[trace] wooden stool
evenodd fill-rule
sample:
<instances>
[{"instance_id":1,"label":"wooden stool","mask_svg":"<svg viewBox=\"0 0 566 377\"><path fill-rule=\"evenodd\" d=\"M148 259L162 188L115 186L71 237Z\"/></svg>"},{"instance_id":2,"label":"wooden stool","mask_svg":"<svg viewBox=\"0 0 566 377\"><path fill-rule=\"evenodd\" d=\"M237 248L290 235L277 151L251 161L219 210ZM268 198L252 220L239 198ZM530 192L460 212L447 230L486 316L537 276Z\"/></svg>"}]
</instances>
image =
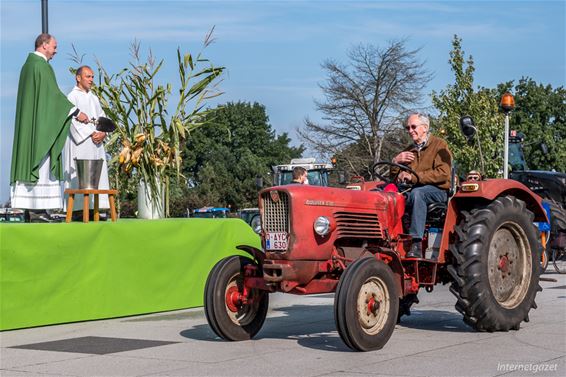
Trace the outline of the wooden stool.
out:
<instances>
[{"instance_id":1,"label":"wooden stool","mask_svg":"<svg viewBox=\"0 0 566 377\"><path fill-rule=\"evenodd\" d=\"M94 195L94 221L99 222L99 194L108 194L109 200L111 218L113 222L117 221L117 218L115 206L115 195L117 194L117 190L80 189L66 189L63 193L68 194L68 198L66 220L67 223L71 222L74 202L74 194L80 194L84 195L83 204L83 222L88 223L89 221L90 204L89 195Z\"/></svg>"}]
</instances>

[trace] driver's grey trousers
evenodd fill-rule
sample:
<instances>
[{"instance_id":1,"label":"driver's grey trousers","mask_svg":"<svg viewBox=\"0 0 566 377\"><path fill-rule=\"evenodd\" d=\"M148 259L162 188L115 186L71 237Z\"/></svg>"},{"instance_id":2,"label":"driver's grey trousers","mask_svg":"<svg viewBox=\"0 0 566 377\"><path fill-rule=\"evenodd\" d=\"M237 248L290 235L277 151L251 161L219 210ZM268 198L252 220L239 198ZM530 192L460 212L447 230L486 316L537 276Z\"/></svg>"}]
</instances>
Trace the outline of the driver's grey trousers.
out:
<instances>
[{"instance_id":1,"label":"driver's grey trousers","mask_svg":"<svg viewBox=\"0 0 566 377\"><path fill-rule=\"evenodd\" d=\"M408 233L415 239L422 239L424 234L427 211L428 204L439 202L443 203L447 202L447 191L431 185L423 185L425 186L416 187L409 191L406 204L406 212L410 214L411 218L411 222Z\"/></svg>"}]
</instances>

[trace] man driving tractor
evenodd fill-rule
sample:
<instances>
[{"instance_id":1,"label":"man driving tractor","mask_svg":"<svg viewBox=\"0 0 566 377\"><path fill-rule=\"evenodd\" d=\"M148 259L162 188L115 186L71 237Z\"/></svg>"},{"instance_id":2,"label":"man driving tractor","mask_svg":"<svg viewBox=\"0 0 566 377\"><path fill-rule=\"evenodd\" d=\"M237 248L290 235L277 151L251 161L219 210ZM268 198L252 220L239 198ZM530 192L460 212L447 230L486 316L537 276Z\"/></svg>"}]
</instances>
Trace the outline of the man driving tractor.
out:
<instances>
[{"instance_id":1,"label":"man driving tractor","mask_svg":"<svg viewBox=\"0 0 566 377\"><path fill-rule=\"evenodd\" d=\"M413 176L410 172L400 171L397 177L398 182L417 184L417 177L419 183L417 187L412 188L408 193L406 204L406 213L410 215L410 225L408 232L412 238L412 242L410 250L405 257L412 258L422 258L422 240L424 233L428 205L437 202L446 202L448 198L448 191L450 187L451 162L452 158L446 142L442 139L430 134L430 122L428 116L414 111L407 118L404 126L414 142L393 158L392 162L406 165L415 171L419 177Z\"/></svg>"}]
</instances>

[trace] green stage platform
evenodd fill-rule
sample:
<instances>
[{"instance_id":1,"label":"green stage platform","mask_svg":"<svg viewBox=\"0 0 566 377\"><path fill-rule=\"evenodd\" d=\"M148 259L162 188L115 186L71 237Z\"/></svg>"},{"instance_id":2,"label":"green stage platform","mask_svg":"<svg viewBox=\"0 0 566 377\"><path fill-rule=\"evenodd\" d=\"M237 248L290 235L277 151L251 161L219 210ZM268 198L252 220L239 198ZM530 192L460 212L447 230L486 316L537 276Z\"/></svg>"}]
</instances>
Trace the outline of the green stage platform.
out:
<instances>
[{"instance_id":1,"label":"green stage platform","mask_svg":"<svg viewBox=\"0 0 566 377\"><path fill-rule=\"evenodd\" d=\"M216 262L226 256L243 253L235 248L239 245L248 245L260 248L260 239L241 219L196 219L122 220L117 222L37 224L0 224L0 330L125 316L201 306L203 302L203 291L208 273Z\"/></svg>"}]
</instances>

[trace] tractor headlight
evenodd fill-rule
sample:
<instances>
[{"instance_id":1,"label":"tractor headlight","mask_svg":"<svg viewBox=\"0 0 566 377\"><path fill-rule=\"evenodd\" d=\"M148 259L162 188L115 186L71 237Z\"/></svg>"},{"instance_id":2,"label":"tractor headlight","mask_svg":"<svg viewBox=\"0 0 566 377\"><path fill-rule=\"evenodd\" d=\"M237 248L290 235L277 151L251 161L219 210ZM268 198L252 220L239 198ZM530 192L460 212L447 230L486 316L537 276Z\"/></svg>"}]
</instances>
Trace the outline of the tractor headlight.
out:
<instances>
[{"instance_id":1,"label":"tractor headlight","mask_svg":"<svg viewBox=\"0 0 566 377\"><path fill-rule=\"evenodd\" d=\"M323 216L319 216L314 222L314 230L318 235L323 236L327 235L329 233L330 229L330 221L327 217Z\"/></svg>"}]
</instances>

